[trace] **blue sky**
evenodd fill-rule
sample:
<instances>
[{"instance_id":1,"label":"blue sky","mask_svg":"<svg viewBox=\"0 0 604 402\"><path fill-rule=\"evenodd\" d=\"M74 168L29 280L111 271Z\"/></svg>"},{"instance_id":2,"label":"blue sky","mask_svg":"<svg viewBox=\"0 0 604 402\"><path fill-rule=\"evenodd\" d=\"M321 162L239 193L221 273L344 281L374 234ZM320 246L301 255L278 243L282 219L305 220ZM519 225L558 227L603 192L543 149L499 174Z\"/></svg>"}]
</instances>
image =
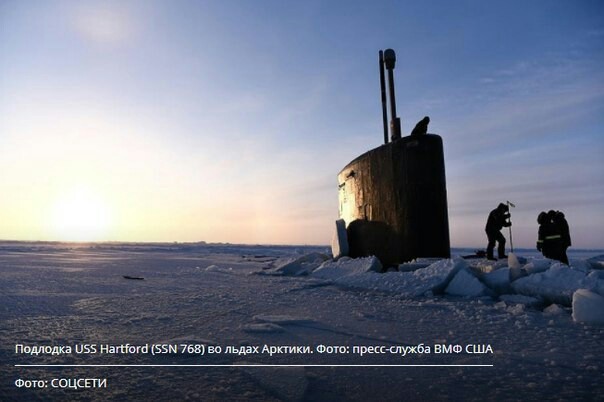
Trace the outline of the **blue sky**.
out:
<instances>
[{"instance_id":1,"label":"blue sky","mask_svg":"<svg viewBox=\"0 0 604 402\"><path fill-rule=\"evenodd\" d=\"M541 210L556 209L566 212L576 247L604 247L604 136L604 4L597 1L465 1L295 2L273 1L132 1L128 2L8 1L0 2L0 178L0 239L190 241L327 244L337 215L337 172L352 159L382 142L377 50L391 47L397 51L396 83L398 112L406 134L425 114L431 117L430 131L444 137L452 246L483 246L486 215L501 201L510 200L518 206L513 211L514 246L533 247L536 235L536 216Z\"/></svg>"}]
</instances>

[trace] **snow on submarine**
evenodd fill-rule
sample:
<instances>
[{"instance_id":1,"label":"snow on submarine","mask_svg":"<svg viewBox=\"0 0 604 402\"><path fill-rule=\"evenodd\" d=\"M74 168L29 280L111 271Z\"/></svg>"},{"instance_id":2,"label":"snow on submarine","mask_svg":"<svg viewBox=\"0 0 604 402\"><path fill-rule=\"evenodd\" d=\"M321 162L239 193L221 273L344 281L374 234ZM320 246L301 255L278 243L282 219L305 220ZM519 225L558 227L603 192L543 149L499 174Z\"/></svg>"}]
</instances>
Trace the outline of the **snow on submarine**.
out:
<instances>
[{"instance_id":1,"label":"snow on submarine","mask_svg":"<svg viewBox=\"0 0 604 402\"><path fill-rule=\"evenodd\" d=\"M379 52L380 81L384 130L384 144L359 156L344 167L338 175L339 199L339 228L337 238L340 244L348 247L338 247L340 254L352 257L376 256L386 268L418 258L450 258L450 246L445 169L442 138L438 135L426 133L429 120L427 116L419 122L410 135L402 137L400 119L396 115L396 107L393 72L396 59L395 52L391 49ZM388 141L387 108L384 68L388 71L390 118L390 141Z\"/></svg>"}]
</instances>

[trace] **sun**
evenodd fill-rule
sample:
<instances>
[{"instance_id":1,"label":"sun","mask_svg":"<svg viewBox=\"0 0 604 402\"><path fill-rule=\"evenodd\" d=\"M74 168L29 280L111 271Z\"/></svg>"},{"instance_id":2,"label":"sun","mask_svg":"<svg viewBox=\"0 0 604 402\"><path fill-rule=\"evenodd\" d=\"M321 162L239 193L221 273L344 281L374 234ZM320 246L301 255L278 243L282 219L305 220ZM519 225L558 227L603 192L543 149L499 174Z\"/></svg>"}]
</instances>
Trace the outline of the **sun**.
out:
<instances>
[{"instance_id":1,"label":"sun","mask_svg":"<svg viewBox=\"0 0 604 402\"><path fill-rule=\"evenodd\" d=\"M53 235L57 240L68 241L93 241L106 240L111 226L111 212L109 206L102 196L88 188L75 188L62 194L56 199L52 208L51 219L51 223Z\"/></svg>"}]
</instances>

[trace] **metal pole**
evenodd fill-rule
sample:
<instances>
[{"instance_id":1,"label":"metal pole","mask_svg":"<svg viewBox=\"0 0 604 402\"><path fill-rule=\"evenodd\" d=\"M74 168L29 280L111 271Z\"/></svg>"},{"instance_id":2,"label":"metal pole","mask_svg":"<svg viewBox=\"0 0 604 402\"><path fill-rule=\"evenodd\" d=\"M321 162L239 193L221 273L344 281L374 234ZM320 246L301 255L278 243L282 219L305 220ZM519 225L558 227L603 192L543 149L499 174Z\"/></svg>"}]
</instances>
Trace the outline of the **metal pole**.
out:
<instances>
[{"instance_id":1,"label":"metal pole","mask_svg":"<svg viewBox=\"0 0 604 402\"><path fill-rule=\"evenodd\" d=\"M512 254L514 250L513 247L513 243L512 234L511 225L508 227L509 229L510 243L511 249ZM508 208L508 213L510 205L513 209L516 206L508 200L507 202ZM510 216L509 220L511 224L511 214L510 212Z\"/></svg>"},{"instance_id":2,"label":"metal pole","mask_svg":"<svg viewBox=\"0 0 604 402\"><path fill-rule=\"evenodd\" d=\"M388 144L388 133L387 112L387 104L386 106L387 101L386 96L385 82L384 65L383 52L381 49L379 52L380 83L381 92L382 114L383 120L384 140L384 144Z\"/></svg>"},{"instance_id":3,"label":"metal pole","mask_svg":"<svg viewBox=\"0 0 604 402\"><path fill-rule=\"evenodd\" d=\"M393 70L396 62L396 58L394 50L390 49L386 49L384 53L384 60L387 71L388 69L389 93L390 97L391 117L391 137L394 141L401 138L400 120L396 114L396 104L394 87L394 83Z\"/></svg>"},{"instance_id":4,"label":"metal pole","mask_svg":"<svg viewBox=\"0 0 604 402\"><path fill-rule=\"evenodd\" d=\"M510 243L511 247L511 251L512 253L514 252L513 245L512 235L511 226L509 228ZM511 218L510 221L511 223Z\"/></svg>"}]
</instances>

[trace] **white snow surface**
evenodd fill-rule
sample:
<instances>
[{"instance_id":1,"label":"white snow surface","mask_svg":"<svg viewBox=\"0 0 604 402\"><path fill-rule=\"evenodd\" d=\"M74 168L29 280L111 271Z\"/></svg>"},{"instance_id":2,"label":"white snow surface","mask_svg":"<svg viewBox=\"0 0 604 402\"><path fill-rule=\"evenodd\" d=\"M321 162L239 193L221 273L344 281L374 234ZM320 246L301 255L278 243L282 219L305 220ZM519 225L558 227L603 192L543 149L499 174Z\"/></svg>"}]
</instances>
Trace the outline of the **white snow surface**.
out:
<instances>
[{"instance_id":1,"label":"white snow surface","mask_svg":"<svg viewBox=\"0 0 604 402\"><path fill-rule=\"evenodd\" d=\"M508 256L508 266L512 269L516 269L521 268L522 265L521 264L519 260L515 254L510 252Z\"/></svg>"},{"instance_id":2,"label":"white snow surface","mask_svg":"<svg viewBox=\"0 0 604 402\"><path fill-rule=\"evenodd\" d=\"M319 267L312 271L313 277L324 279L337 279L345 276L356 275L373 272L378 273L382 271L382 263L375 257L369 257L353 259L348 257L343 257L336 261L324 261Z\"/></svg>"},{"instance_id":3,"label":"white snow surface","mask_svg":"<svg viewBox=\"0 0 604 402\"><path fill-rule=\"evenodd\" d=\"M330 260L328 247L278 246L243 246L224 244L80 244L0 242L0 401L41 400L216 400L295 401L440 400L599 400L604 393L604 326L599 318L602 311L602 254L595 258L571 257L571 268L535 255L520 258L519 279L512 282L507 261L465 260L460 258L419 260L404 266L410 271L378 273L382 267L376 258ZM265 346L309 346L315 353L245 353L146 355L32 355L15 353L15 345L72 345L83 344L198 344L244 351ZM316 348L321 345L353 348L357 346L399 347L422 345L491 345L494 353L387 354L319 353ZM109 385L106 389L87 390L16 388L15 378L50 380L58 377L107 378ZM14 364L88 364L221 365L212 367L22 368ZM455 365L446 367L342 367L368 364ZM283 364L291 367L253 367L258 364ZM123 276L143 277L145 280L126 280ZM469 364L489 365L485 367L460 367Z\"/></svg>"},{"instance_id":4,"label":"white snow surface","mask_svg":"<svg viewBox=\"0 0 604 402\"><path fill-rule=\"evenodd\" d=\"M446 288L445 293L452 295L468 297L476 297L489 294L487 287L484 285L466 269L460 269L455 275Z\"/></svg>"},{"instance_id":5,"label":"white snow surface","mask_svg":"<svg viewBox=\"0 0 604 402\"><path fill-rule=\"evenodd\" d=\"M314 252L309 254L296 257L290 257L283 260L277 260L277 267L269 272L273 274L292 276L308 275L313 270L317 267L317 265L322 263L329 258L325 253Z\"/></svg>"},{"instance_id":6,"label":"white snow surface","mask_svg":"<svg viewBox=\"0 0 604 402\"><path fill-rule=\"evenodd\" d=\"M311 276L322 279L328 279L340 287L352 289L362 289L388 292L411 297L429 294L436 292L442 292L453 277L459 270L468 266L464 259L444 260L439 260L428 266L411 272L387 272L382 274L376 273L381 269L381 265L375 257L368 257L357 259L341 259L334 263L325 263L312 272Z\"/></svg>"},{"instance_id":7,"label":"white snow surface","mask_svg":"<svg viewBox=\"0 0 604 402\"><path fill-rule=\"evenodd\" d=\"M544 258L542 259L536 259L530 262L523 267L527 274L529 274L529 275L538 273L543 272L549 269L549 268L554 261L549 259Z\"/></svg>"},{"instance_id":8,"label":"white snow surface","mask_svg":"<svg viewBox=\"0 0 604 402\"><path fill-rule=\"evenodd\" d=\"M604 324L604 297L598 294L585 289L579 289L573 294L572 303L573 312L572 315L573 319L578 322L582 322L598 324Z\"/></svg>"},{"instance_id":9,"label":"white snow surface","mask_svg":"<svg viewBox=\"0 0 604 402\"><path fill-rule=\"evenodd\" d=\"M572 269L561 263L557 262L552 264L548 270L516 280L512 284L513 289L518 293L531 296L541 297L554 303L566 305L570 305L573 293L580 288L595 289L599 288L599 280L595 277L586 275L584 271Z\"/></svg>"},{"instance_id":10,"label":"white snow surface","mask_svg":"<svg viewBox=\"0 0 604 402\"><path fill-rule=\"evenodd\" d=\"M503 267L487 273L482 276L482 279L485 284L494 291L498 293L508 293L511 291L510 282L510 267Z\"/></svg>"}]
</instances>

